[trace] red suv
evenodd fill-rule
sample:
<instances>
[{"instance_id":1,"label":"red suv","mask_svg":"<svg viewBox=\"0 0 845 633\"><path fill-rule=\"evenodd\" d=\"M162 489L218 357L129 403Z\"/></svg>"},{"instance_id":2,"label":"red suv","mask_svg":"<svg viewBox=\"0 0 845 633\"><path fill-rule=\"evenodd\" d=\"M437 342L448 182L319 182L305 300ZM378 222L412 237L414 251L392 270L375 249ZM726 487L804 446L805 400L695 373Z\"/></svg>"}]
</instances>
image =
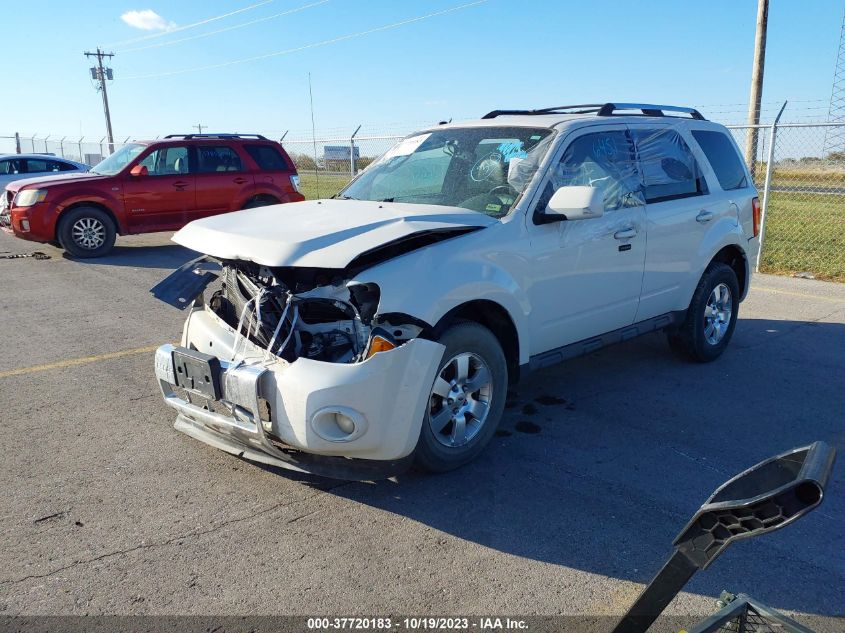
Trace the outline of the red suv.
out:
<instances>
[{"instance_id":1,"label":"red suv","mask_svg":"<svg viewBox=\"0 0 845 633\"><path fill-rule=\"evenodd\" d=\"M295 166L281 145L258 135L226 134L167 135L163 140L133 142L124 146L86 173L16 181L8 185L0 201L0 227L24 239L40 242L57 242L71 255L82 258L103 256L112 249L117 235L176 230L195 219L247 208L304 200Z\"/></svg>"}]
</instances>

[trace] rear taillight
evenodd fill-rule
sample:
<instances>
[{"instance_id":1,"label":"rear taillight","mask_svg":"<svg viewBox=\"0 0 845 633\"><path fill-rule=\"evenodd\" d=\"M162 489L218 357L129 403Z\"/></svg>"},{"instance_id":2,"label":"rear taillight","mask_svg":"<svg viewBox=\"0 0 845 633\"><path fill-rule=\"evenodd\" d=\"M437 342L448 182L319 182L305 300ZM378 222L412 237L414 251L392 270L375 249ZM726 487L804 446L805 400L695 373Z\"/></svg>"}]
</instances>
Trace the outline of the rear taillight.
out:
<instances>
[{"instance_id":1,"label":"rear taillight","mask_svg":"<svg viewBox=\"0 0 845 633\"><path fill-rule=\"evenodd\" d=\"M288 178L290 178L290 182L296 192L300 193L300 177L297 175L292 175Z\"/></svg>"},{"instance_id":2,"label":"rear taillight","mask_svg":"<svg viewBox=\"0 0 845 633\"><path fill-rule=\"evenodd\" d=\"M755 197L752 201L752 208L753 230L753 236L756 237L759 235L760 228L761 214L761 208L759 198Z\"/></svg>"}]
</instances>

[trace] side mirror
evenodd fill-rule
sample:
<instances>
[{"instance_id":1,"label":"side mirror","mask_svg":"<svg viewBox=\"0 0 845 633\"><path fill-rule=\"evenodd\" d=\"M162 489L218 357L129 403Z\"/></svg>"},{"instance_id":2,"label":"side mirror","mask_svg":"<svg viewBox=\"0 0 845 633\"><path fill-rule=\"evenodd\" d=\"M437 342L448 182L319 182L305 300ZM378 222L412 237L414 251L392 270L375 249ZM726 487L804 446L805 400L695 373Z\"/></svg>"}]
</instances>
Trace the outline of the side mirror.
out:
<instances>
[{"instance_id":1,"label":"side mirror","mask_svg":"<svg viewBox=\"0 0 845 633\"><path fill-rule=\"evenodd\" d=\"M564 186L555 191L544 212L540 217L542 223L546 223L565 220L580 220L601 217L604 211L602 192L596 188L588 186Z\"/></svg>"},{"instance_id":2,"label":"side mirror","mask_svg":"<svg viewBox=\"0 0 845 633\"><path fill-rule=\"evenodd\" d=\"M129 175L136 178L140 177L144 177L148 176L149 172L147 167L143 165L136 165L130 169Z\"/></svg>"}]
</instances>

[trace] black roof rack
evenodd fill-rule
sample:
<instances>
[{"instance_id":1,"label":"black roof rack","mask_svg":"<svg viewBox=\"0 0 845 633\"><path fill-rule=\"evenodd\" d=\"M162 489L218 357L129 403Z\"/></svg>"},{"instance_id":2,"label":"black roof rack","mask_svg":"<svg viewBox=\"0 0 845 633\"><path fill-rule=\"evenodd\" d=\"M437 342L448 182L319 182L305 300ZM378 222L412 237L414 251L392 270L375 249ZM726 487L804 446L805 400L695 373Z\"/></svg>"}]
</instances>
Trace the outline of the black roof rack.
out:
<instances>
[{"instance_id":1,"label":"black roof rack","mask_svg":"<svg viewBox=\"0 0 845 633\"><path fill-rule=\"evenodd\" d=\"M677 106L634 103L608 103L601 104L589 104L561 106L532 110L495 110L488 113L481 118L490 119L505 115L534 115L557 114L594 114L598 116L609 116L620 115L661 117L674 115L665 112L688 114L692 119L705 120L701 113L692 108ZM634 114L618 111L629 111L638 110L641 114Z\"/></svg>"},{"instance_id":2,"label":"black roof rack","mask_svg":"<svg viewBox=\"0 0 845 633\"><path fill-rule=\"evenodd\" d=\"M481 119L490 119L506 115L534 115L557 114L585 114L598 113L601 108L607 104L583 104L581 105L572 105L560 106L531 110L494 110L484 115Z\"/></svg>"},{"instance_id":3,"label":"black roof rack","mask_svg":"<svg viewBox=\"0 0 845 633\"><path fill-rule=\"evenodd\" d=\"M265 136L258 134L221 133L205 133L201 134L192 133L188 134L170 134L163 137L166 139L174 138L195 139L202 139L206 138L213 139L240 138L254 138L260 140L268 140Z\"/></svg>"}]
</instances>

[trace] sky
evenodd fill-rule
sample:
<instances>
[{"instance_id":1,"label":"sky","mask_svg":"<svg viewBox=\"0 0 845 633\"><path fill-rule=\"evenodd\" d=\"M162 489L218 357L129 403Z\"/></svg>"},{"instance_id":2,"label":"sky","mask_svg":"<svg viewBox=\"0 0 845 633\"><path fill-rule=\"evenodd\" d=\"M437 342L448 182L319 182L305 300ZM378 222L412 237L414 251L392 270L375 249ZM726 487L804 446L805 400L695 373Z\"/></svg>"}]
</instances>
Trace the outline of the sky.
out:
<instances>
[{"instance_id":1,"label":"sky","mask_svg":"<svg viewBox=\"0 0 845 633\"><path fill-rule=\"evenodd\" d=\"M744 121L751 73L757 1L753 0L665 1L474 0L398 0L85 0L78 2L15 3L4 19L5 97L0 106L0 134L98 137L106 134L101 99L92 82L83 52L100 46L117 54L110 62L115 78L108 86L115 140L189 132L199 123L211 131L263 132L277 137L289 129L291 138L304 138L311 127L308 73L312 84L315 123L318 133L348 135L361 123L367 133L406 131L435 121L476 117L495 108L534 108L575 103L630 101L699 106L706 117L728 123ZM845 4L842 0L771 0L763 98L763 119L771 119L782 101L790 100L784 121L826 118Z\"/></svg>"}]
</instances>

